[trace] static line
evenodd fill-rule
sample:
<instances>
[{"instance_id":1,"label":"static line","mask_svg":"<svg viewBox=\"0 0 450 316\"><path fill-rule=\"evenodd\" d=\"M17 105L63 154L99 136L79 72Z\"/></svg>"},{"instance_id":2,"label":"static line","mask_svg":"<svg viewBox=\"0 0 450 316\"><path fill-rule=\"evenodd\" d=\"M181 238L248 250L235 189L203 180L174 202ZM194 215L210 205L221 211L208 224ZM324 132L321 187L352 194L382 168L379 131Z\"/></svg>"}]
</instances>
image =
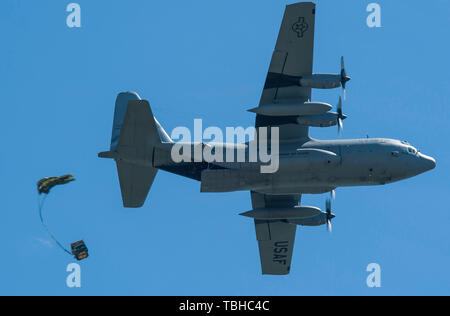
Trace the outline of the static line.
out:
<instances>
[{"instance_id":1,"label":"static line","mask_svg":"<svg viewBox=\"0 0 450 316\"><path fill-rule=\"evenodd\" d=\"M67 253L72 256L72 253L65 248L56 238L50 231L44 221L42 213L42 209L46 199L47 195L47 193L40 202L39 199L39 194L38 197L38 202L39 216L42 224L44 228L48 234L52 239L61 249Z\"/></svg>"}]
</instances>

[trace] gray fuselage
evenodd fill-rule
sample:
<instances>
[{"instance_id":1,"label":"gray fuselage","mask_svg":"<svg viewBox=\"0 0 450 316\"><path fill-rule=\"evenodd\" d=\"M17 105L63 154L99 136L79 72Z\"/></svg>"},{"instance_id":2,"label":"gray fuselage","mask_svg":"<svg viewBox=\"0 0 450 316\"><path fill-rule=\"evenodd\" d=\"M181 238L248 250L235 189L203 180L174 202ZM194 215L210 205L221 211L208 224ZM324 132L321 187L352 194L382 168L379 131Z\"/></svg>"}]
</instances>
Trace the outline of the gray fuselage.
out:
<instances>
[{"instance_id":1,"label":"gray fuselage","mask_svg":"<svg viewBox=\"0 0 450 316\"><path fill-rule=\"evenodd\" d=\"M226 192L242 190L251 190L267 194L325 193L342 186L358 186L377 185L389 183L412 177L434 168L436 163L434 159L421 153L408 143L390 139L369 138L365 139L341 140L322 140L308 139L302 143L296 142L282 142L279 147L279 163L278 170L273 173L260 173L261 162L226 162L222 163L190 162L173 163L169 152L173 145L165 144L155 152L153 163L154 167L202 181L202 192ZM223 144L215 144L216 149L222 146L225 158L225 147L235 145ZM192 151L194 147L201 144L190 144ZM248 157L248 144L244 144L245 148Z\"/></svg>"}]
</instances>

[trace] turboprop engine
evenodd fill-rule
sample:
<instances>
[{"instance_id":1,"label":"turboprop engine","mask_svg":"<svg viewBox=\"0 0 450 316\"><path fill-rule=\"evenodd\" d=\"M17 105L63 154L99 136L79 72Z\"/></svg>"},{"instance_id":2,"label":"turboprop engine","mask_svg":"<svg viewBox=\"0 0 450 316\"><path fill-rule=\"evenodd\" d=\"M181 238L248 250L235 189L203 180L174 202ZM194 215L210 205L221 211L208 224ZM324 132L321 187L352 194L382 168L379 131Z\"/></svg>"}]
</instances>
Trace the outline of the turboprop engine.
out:
<instances>
[{"instance_id":1,"label":"turboprop engine","mask_svg":"<svg viewBox=\"0 0 450 316\"><path fill-rule=\"evenodd\" d=\"M344 65L344 59L345 58L341 57L341 70L339 74L315 74L300 76L276 73L270 73L266 81L265 88L276 88L294 86L298 86L310 88L327 89L331 89L336 88L342 86L343 90L344 100L346 95L345 88L346 90L346 83L351 79L346 73Z\"/></svg>"},{"instance_id":2,"label":"turboprop engine","mask_svg":"<svg viewBox=\"0 0 450 316\"><path fill-rule=\"evenodd\" d=\"M320 114L312 115L301 115L296 118L296 123L300 125L320 127L327 127L331 126L338 125L338 133L340 134L343 127L343 120L347 118L347 116L343 114L342 105L342 101L339 97L339 102L337 106L337 112L329 112Z\"/></svg>"},{"instance_id":3,"label":"turboprop engine","mask_svg":"<svg viewBox=\"0 0 450 316\"><path fill-rule=\"evenodd\" d=\"M331 89L336 88L342 86L343 90L344 100L346 95L346 83L352 79L346 74L344 62L344 58L341 56L341 69L340 74L312 74L307 76L303 76L299 78L299 86L311 88L326 89Z\"/></svg>"}]
</instances>

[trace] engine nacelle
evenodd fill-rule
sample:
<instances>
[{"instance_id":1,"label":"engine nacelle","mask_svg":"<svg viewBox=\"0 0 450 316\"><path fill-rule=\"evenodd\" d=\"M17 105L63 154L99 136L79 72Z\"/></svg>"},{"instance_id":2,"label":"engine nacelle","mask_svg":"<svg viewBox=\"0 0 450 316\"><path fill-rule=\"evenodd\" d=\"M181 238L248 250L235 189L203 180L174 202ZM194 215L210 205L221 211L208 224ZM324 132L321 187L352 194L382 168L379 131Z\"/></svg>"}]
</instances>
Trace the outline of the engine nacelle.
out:
<instances>
[{"instance_id":1,"label":"engine nacelle","mask_svg":"<svg viewBox=\"0 0 450 316\"><path fill-rule=\"evenodd\" d=\"M336 125L339 117L339 114L334 112L327 112L329 113L325 113L317 115L313 115L299 116L296 121L297 121L297 124L301 125L319 127L327 127ZM343 114L342 119L344 119L347 117Z\"/></svg>"},{"instance_id":2,"label":"engine nacelle","mask_svg":"<svg viewBox=\"0 0 450 316\"><path fill-rule=\"evenodd\" d=\"M325 212L321 212L321 213L315 216L309 218L297 219L288 220L288 222L294 224L304 226L318 226L325 225L327 222L327 215Z\"/></svg>"},{"instance_id":3,"label":"engine nacelle","mask_svg":"<svg viewBox=\"0 0 450 316\"><path fill-rule=\"evenodd\" d=\"M325 113L331 110L332 106L329 104L321 102L297 102L294 100L280 100L280 102L275 104L267 104L248 110L249 111L258 114L268 116L290 116L311 115L315 115Z\"/></svg>"},{"instance_id":4,"label":"engine nacelle","mask_svg":"<svg viewBox=\"0 0 450 316\"><path fill-rule=\"evenodd\" d=\"M333 74L311 74L313 75L304 76L300 77L299 81L299 85L303 87L323 89L331 89L336 88L341 86L342 79L341 75Z\"/></svg>"}]
</instances>

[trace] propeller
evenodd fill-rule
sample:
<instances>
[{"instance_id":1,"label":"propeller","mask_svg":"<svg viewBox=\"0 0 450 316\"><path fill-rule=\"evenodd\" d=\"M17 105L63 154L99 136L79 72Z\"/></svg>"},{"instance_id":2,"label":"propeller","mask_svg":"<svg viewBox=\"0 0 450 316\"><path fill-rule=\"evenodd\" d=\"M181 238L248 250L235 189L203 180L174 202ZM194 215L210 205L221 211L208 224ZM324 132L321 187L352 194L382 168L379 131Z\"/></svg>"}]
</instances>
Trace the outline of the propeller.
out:
<instances>
[{"instance_id":1,"label":"propeller","mask_svg":"<svg viewBox=\"0 0 450 316\"><path fill-rule=\"evenodd\" d=\"M338 135L341 135L341 131L343 130L343 118L344 120L347 116L343 114L342 105L342 99L343 98L339 97L339 100L337 108L337 112L338 116L337 119L338 131Z\"/></svg>"},{"instance_id":2,"label":"propeller","mask_svg":"<svg viewBox=\"0 0 450 316\"><path fill-rule=\"evenodd\" d=\"M350 81L352 79L348 76L347 75L345 69L344 58L342 55L341 60L341 74L340 72L341 78L341 85L343 89L343 93L344 101L346 98L346 82Z\"/></svg>"},{"instance_id":3,"label":"propeller","mask_svg":"<svg viewBox=\"0 0 450 316\"><path fill-rule=\"evenodd\" d=\"M334 188L332 191L331 189L330 196L331 200L335 200L336 196Z\"/></svg>"},{"instance_id":4,"label":"propeller","mask_svg":"<svg viewBox=\"0 0 450 316\"><path fill-rule=\"evenodd\" d=\"M331 213L331 200L329 199L327 199L326 204L326 217L327 231L330 232L332 231L331 218L332 220L335 216Z\"/></svg>"}]
</instances>

